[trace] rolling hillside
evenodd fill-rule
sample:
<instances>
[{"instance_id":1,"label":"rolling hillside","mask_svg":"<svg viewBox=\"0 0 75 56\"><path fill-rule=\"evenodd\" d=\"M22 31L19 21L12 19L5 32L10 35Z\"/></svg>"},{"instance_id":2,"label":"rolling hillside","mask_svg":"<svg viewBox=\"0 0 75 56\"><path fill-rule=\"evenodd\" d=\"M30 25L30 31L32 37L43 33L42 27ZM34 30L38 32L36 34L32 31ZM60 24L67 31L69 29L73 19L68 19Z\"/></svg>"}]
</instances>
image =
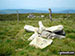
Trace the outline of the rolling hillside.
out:
<instances>
[{"instance_id":1,"label":"rolling hillside","mask_svg":"<svg viewBox=\"0 0 75 56\"><path fill-rule=\"evenodd\" d=\"M19 24L16 19L17 19L16 14L11 14L7 15L9 14L4 14L0 15L0 19L3 19L3 21L0 21L0 56L61 56L59 53L59 51L75 51L75 21L74 23L75 19L75 14L68 14L66 17L66 14L54 14L52 15L54 20L56 21L50 22L50 19L48 17L49 14L45 13L47 14L44 13L43 15L48 16L44 18L34 18L30 19L25 17L26 16L29 14L20 14L20 19ZM66 37L65 39L61 39L61 40L57 38L55 39L54 40L52 44L53 45L50 45L44 49L40 50L42 49L38 49L32 46L29 46L30 41L28 41L28 38L33 34L32 32L28 32L24 30L24 26L27 25L31 25L37 27L38 27L38 21L42 21L43 23L46 27L50 27L56 25L62 24L64 27L64 29L66 33ZM41 15L39 14L33 14L37 16L37 15ZM68 56L70 55L65 55Z\"/></svg>"},{"instance_id":2,"label":"rolling hillside","mask_svg":"<svg viewBox=\"0 0 75 56\"><path fill-rule=\"evenodd\" d=\"M29 13L49 13L49 11L47 10L41 10L29 9L8 9L4 10L0 10L0 14L16 14L18 12L16 12L17 10L20 14ZM52 10L52 13L75 13L75 10L71 9L67 10L61 10L55 9L57 10Z\"/></svg>"}]
</instances>

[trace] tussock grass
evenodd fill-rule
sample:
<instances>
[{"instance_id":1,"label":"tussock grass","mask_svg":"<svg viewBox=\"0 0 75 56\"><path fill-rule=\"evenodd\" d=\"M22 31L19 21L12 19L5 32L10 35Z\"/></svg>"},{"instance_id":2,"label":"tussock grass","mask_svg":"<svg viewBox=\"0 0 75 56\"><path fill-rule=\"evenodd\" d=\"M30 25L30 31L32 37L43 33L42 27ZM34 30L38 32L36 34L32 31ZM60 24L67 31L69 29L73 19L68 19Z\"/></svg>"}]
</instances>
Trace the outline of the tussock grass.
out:
<instances>
[{"instance_id":1,"label":"tussock grass","mask_svg":"<svg viewBox=\"0 0 75 56\"><path fill-rule=\"evenodd\" d=\"M51 22L50 21L49 17L48 19L48 14L43 14L47 17L43 18L37 18L29 19L25 17L29 14L20 14L20 21L18 24L16 18L16 14L12 14L14 15L0 15L0 20L3 20L1 21L0 22L0 56L60 56L59 53L59 51L75 51L75 24L74 20L75 20L74 16L75 14L70 14L69 13L70 17L68 17L64 14L53 14L53 19L59 19L59 20ZM46 27L48 27L61 24L64 26L64 29L66 33L66 38L64 39L59 40L61 39L54 39L54 40L52 44L52 45L49 46L44 49L40 50L41 49L36 49L35 47L29 46L30 41L27 41L27 39L34 33L30 32L26 32L24 29L24 25L31 25L37 27L38 27L38 21L39 21L41 20ZM34 15L41 15L36 13L35 13Z\"/></svg>"}]
</instances>

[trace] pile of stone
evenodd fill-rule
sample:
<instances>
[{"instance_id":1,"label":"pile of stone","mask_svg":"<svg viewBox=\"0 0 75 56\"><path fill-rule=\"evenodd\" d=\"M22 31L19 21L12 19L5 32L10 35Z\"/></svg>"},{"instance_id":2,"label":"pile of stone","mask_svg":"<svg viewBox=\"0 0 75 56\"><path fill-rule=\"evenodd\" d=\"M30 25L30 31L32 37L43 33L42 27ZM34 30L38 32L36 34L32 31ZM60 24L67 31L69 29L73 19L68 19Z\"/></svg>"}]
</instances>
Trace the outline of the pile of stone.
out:
<instances>
[{"instance_id":1,"label":"pile of stone","mask_svg":"<svg viewBox=\"0 0 75 56\"><path fill-rule=\"evenodd\" d=\"M45 16L44 15L36 16L32 14L30 14L26 17L29 18L44 18Z\"/></svg>"},{"instance_id":2,"label":"pile of stone","mask_svg":"<svg viewBox=\"0 0 75 56\"><path fill-rule=\"evenodd\" d=\"M50 44L52 43L54 38L59 38L60 39L65 38L65 33L63 29L64 28L63 25L59 25L50 27L46 27L41 23L43 22L39 21L39 28L28 25L25 25L24 28L25 30L30 32L34 32L34 34L27 40L31 41L29 45L34 46L34 47L42 49L48 46L48 45L52 45Z\"/></svg>"}]
</instances>

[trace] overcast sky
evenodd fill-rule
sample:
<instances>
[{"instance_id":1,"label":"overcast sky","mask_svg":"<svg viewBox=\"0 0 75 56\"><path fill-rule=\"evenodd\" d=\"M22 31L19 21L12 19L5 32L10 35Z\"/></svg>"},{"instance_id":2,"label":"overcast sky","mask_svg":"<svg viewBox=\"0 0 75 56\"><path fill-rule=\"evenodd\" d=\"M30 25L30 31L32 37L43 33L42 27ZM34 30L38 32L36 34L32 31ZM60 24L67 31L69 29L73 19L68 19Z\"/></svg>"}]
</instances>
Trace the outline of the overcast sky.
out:
<instances>
[{"instance_id":1,"label":"overcast sky","mask_svg":"<svg viewBox=\"0 0 75 56\"><path fill-rule=\"evenodd\" d=\"M5 9L46 9L50 8L55 9L55 8L66 9L75 9L75 0L0 0L0 10Z\"/></svg>"}]
</instances>

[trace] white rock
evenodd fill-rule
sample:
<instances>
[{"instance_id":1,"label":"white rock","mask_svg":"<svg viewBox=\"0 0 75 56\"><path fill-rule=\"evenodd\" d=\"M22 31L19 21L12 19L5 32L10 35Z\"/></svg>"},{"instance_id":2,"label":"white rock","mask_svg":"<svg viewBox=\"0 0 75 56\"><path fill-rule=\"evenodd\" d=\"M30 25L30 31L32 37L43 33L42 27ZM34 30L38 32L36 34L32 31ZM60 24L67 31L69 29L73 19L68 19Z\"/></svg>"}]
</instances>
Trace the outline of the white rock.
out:
<instances>
[{"instance_id":1,"label":"white rock","mask_svg":"<svg viewBox=\"0 0 75 56\"><path fill-rule=\"evenodd\" d=\"M26 31L33 32L35 31L35 28L38 32L38 28L36 27L34 27L29 25L25 25L24 28Z\"/></svg>"},{"instance_id":2,"label":"white rock","mask_svg":"<svg viewBox=\"0 0 75 56\"><path fill-rule=\"evenodd\" d=\"M46 47L51 44L53 40L49 39L45 39L41 37L37 37L31 41L29 45L34 46L34 47L42 49Z\"/></svg>"},{"instance_id":3,"label":"white rock","mask_svg":"<svg viewBox=\"0 0 75 56\"><path fill-rule=\"evenodd\" d=\"M46 28L46 30L53 32L56 31L61 31L63 29L63 25L56 25L58 26L54 26Z\"/></svg>"}]
</instances>

